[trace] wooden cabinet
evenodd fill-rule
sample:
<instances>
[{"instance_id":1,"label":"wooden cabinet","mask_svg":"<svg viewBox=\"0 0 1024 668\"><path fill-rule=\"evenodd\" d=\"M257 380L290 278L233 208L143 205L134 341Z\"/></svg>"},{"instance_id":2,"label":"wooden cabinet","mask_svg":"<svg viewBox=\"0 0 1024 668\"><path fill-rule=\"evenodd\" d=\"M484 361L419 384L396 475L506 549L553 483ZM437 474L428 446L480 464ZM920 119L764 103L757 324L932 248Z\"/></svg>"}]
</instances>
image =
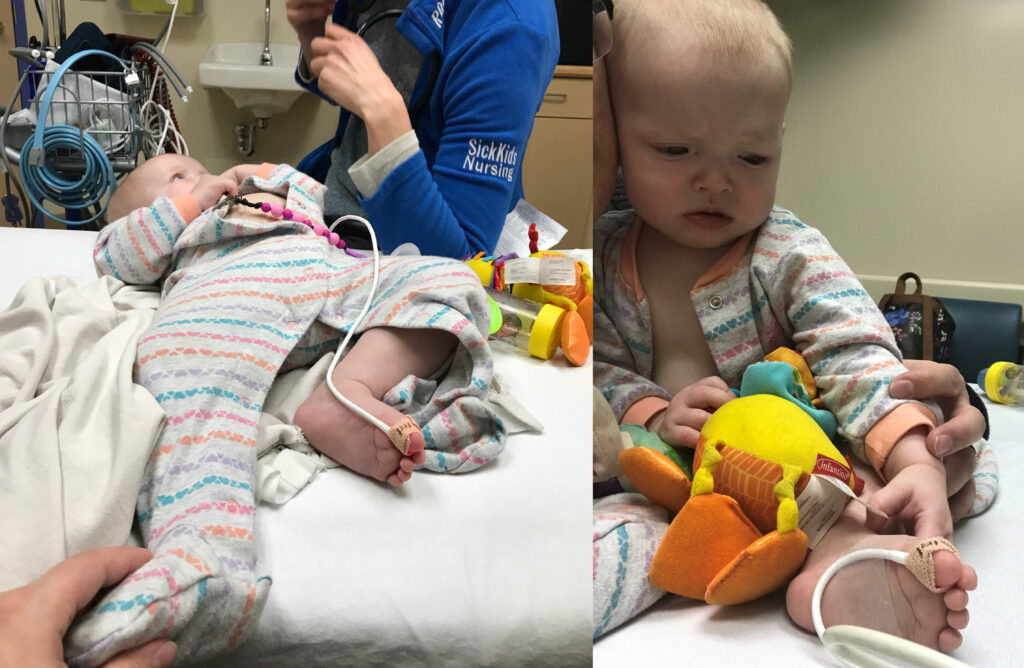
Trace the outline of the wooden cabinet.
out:
<instances>
[{"instance_id":1,"label":"wooden cabinet","mask_svg":"<svg viewBox=\"0 0 1024 668\"><path fill-rule=\"evenodd\" d=\"M534 206L569 230L556 248L584 248L592 246L592 141L592 67L559 66L536 116L534 128L525 153L523 177L525 197Z\"/></svg>"}]
</instances>

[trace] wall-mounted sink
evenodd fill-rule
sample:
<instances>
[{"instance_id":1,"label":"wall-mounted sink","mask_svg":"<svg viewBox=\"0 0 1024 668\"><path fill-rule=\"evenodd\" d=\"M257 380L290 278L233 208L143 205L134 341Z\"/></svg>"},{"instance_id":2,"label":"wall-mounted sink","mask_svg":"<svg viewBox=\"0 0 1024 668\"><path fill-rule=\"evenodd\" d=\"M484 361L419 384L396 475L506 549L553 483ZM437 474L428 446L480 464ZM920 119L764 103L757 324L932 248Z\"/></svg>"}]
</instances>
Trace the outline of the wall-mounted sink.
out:
<instances>
[{"instance_id":1,"label":"wall-mounted sink","mask_svg":"<svg viewBox=\"0 0 1024 668\"><path fill-rule=\"evenodd\" d=\"M270 45L274 65L260 65L260 56L263 50L263 42L237 42L233 43L214 43L209 49L199 66L199 83L206 87L220 88L234 101L237 107L250 110L257 118L264 118L286 111L304 90L295 83L294 75L300 48L296 45L274 43Z\"/></svg>"}]
</instances>

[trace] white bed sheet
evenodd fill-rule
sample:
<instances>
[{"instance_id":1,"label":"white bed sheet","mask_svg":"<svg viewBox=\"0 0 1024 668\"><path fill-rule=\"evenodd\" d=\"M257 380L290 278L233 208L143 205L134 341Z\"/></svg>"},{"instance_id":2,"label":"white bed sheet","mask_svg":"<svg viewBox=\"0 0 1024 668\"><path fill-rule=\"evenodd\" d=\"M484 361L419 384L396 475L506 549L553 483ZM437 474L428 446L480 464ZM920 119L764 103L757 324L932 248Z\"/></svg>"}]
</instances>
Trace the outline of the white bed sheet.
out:
<instances>
[{"instance_id":1,"label":"white bed sheet","mask_svg":"<svg viewBox=\"0 0 1024 668\"><path fill-rule=\"evenodd\" d=\"M495 351L496 369L516 396L545 426L544 435L515 434L496 463L465 475L418 474L398 492L341 469L327 470L283 507L260 506L257 522L260 558L274 581L254 639L210 664L218 666L341 665L586 665L591 659L590 499L591 433L591 368L572 368L562 360L544 362L516 354ZM0 228L0 307L6 307L24 281L33 276L63 274L83 284L95 279L90 255L96 234L87 232Z\"/></svg>"},{"instance_id":2,"label":"white bed sheet","mask_svg":"<svg viewBox=\"0 0 1024 668\"><path fill-rule=\"evenodd\" d=\"M733 666L748 665L796 667L835 665L816 637L795 626L786 615L783 591L757 601L733 607L712 606L669 594L635 619L594 643L594 666L655 666L675 664ZM964 634L964 644L951 655L972 667L1024 666L1024 635L1020 632L1024 617L1024 560L1019 547L1024 528L1024 408L1007 407L986 401L991 421L991 442L997 454L1000 479L999 493L993 505L982 515L957 524L953 539L965 562L977 569L980 587L969 596L970 623Z\"/></svg>"}]
</instances>

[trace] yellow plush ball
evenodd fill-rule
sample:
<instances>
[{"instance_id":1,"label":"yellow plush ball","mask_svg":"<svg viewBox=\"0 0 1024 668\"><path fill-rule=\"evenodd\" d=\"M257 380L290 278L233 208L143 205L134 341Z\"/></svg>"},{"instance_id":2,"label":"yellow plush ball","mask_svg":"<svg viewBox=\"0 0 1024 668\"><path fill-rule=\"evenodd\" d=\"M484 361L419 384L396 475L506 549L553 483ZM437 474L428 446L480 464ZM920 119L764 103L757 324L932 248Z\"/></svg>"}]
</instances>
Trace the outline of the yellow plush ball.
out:
<instances>
[{"instance_id":1,"label":"yellow plush ball","mask_svg":"<svg viewBox=\"0 0 1024 668\"><path fill-rule=\"evenodd\" d=\"M836 473L853 487L854 481L846 460L815 421L795 404L777 396L761 394L735 399L718 408L704 425L695 453L694 466L696 474L691 494L702 494L712 490L733 498L752 522L764 533L777 529L781 532L793 529L797 521L797 508L793 499L799 496L816 466ZM715 447L713 470L701 471L705 447ZM786 488L777 487L784 478L791 480ZM785 507L780 506L781 497L790 499Z\"/></svg>"},{"instance_id":2,"label":"yellow plush ball","mask_svg":"<svg viewBox=\"0 0 1024 668\"><path fill-rule=\"evenodd\" d=\"M813 470L819 453L846 466L846 460L815 421L791 401L773 395L761 394L738 398L727 403L715 411L705 424L701 432L705 439L713 443L720 441L735 449L741 450L765 460L780 464L792 464L808 474Z\"/></svg>"}]
</instances>

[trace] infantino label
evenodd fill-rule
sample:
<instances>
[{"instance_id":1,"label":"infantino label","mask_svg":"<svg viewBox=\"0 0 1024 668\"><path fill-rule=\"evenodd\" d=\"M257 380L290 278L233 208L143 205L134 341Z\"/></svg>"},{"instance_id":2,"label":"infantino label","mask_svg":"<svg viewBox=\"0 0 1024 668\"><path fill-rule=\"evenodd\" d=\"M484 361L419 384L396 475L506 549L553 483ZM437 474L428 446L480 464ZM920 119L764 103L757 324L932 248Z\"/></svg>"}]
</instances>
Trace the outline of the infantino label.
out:
<instances>
[{"instance_id":1,"label":"infantino label","mask_svg":"<svg viewBox=\"0 0 1024 668\"><path fill-rule=\"evenodd\" d=\"M798 526L808 536L808 549L813 549L840 515L847 502L851 499L865 506L866 510L885 519L889 518L884 512L869 505L858 497L847 484L830 475L812 474L804 490L796 500L799 514Z\"/></svg>"},{"instance_id":2,"label":"infantino label","mask_svg":"<svg viewBox=\"0 0 1024 668\"><path fill-rule=\"evenodd\" d=\"M444 0L437 1L437 3L435 8L431 14L431 17L433 21L438 28L441 28L442 26L444 14Z\"/></svg>"},{"instance_id":3,"label":"infantino label","mask_svg":"<svg viewBox=\"0 0 1024 668\"><path fill-rule=\"evenodd\" d=\"M480 174L494 176L512 183L518 161L518 149L509 143L492 141L486 142L477 138L471 138L468 143L468 147L463 166L464 170Z\"/></svg>"},{"instance_id":4,"label":"infantino label","mask_svg":"<svg viewBox=\"0 0 1024 668\"><path fill-rule=\"evenodd\" d=\"M846 483L850 482L851 473L850 469L838 462L822 454L818 454L812 473L817 474L827 475Z\"/></svg>"}]
</instances>

